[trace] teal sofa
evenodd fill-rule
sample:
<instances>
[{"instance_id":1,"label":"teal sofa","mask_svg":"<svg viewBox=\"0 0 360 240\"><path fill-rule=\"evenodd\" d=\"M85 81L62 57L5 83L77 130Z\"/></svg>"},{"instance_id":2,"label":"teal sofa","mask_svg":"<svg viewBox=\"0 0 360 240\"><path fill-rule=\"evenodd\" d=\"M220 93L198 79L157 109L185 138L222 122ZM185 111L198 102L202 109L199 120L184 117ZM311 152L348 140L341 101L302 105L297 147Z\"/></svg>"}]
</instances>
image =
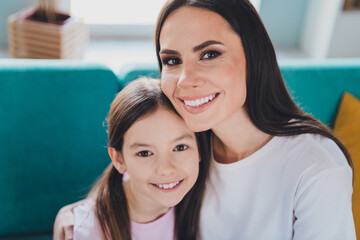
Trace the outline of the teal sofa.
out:
<instances>
[{"instance_id":1,"label":"teal sofa","mask_svg":"<svg viewBox=\"0 0 360 240\"><path fill-rule=\"evenodd\" d=\"M124 85L140 76L159 77L157 64L135 64L122 66L116 74L106 66L75 61L2 59L0 63L0 239L51 239L53 223L57 212L61 207L84 197L93 183L110 161L106 152L107 137L104 122L111 102L115 95ZM316 61L300 60L280 62L281 70L292 97L302 108L330 126L332 126L342 94L345 90L360 98L360 59L338 59L336 60Z\"/></svg>"}]
</instances>

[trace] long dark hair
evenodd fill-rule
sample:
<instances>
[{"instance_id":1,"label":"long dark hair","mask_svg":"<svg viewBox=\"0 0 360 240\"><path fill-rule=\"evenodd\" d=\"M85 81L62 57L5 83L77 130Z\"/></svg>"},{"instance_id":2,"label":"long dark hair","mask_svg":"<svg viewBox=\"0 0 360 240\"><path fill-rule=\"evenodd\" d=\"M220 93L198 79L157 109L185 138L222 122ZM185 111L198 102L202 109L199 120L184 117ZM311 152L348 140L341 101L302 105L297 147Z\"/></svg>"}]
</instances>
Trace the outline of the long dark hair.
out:
<instances>
[{"instance_id":1,"label":"long dark hair","mask_svg":"<svg viewBox=\"0 0 360 240\"><path fill-rule=\"evenodd\" d=\"M338 145L344 154L350 166L352 167L352 163L350 155L342 143L336 138L328 127L310 115L301 110L293 101L287 90L277 62L275 51L269 36L261 19L256 10L248 0L169 0L163 7L159 15L156 26L155 35L156 52L161 74L162 66L159 54L160 48L160 35L162 27L169 14L181 7L196 7L206 9L216 13L223 17L230 25L234 31L240 36L246 59L246 80L247 92L245 106L248 114L252 122L257 128L266 133L275 136L288 136L306 133L313 133L322 135L331 139Z\"/></svg>"},{"instance_id":2,"label":"long dark hair","mask_svg":"<svg viewBox=\"0 0 360 240\"><path fill-rule=\"evenodd\" d=\"M121 154L125 134L132 124L140 118L152 113L156 111L160 106L164 107L177 114L171 103L161 90L159 80L142 78L131 82L120 92L116 96L111 105L107 120L108 130L108 147L112 147ZM122 183L123 177L111 163L104 172L102 176L96 183L90 192L97 194L95 211L101 227L105 239L121 240L125 240L131 239L131 227L128 209L128 205ZM204 192L206 178L208 173L210 157L209 138L206 132L202 133L196 133L196 139L201 160L199 164L199 175L195 184L182 200L176 207L175 212L175 227L176 231L175 235L178 240L187 239L196 239L199 226L199 218L200 208Z\"/></svg>"}]
</instances>

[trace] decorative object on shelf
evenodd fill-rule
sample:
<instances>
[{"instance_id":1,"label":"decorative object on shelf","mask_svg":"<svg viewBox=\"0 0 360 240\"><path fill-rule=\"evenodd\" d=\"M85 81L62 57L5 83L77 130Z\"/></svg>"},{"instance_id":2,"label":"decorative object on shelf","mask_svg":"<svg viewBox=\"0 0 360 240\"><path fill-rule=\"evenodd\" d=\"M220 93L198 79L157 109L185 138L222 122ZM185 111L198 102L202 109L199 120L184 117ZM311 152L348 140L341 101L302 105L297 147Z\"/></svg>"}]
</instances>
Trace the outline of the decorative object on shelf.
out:
<instances>
[{"instance_id":1,"label":"decorative object on shelf","mask_svg":"<svg viewBox=\"0 0 360 240\"><path fill-rule=\"evenodd\" d=\"M67 14L56 11L56 0L38 0L38 4L37 8L32 7L20 11L8 17L8 39L10 56L16 58L31 58L54 59L78 59L82 57L84 53L89 37L88 27L79 19L74 18Z\"/></svg>"},{"instance_id":2,"label":"decorative object on shelf","mask_svg":"<svg viewBox=\"0 0 360 240\"><path fill-rule=\"evenodd\" d=\"M343 9L346 10L360 10L360 0L345 0L344 3Z\"/></svg>"}]
</instances>

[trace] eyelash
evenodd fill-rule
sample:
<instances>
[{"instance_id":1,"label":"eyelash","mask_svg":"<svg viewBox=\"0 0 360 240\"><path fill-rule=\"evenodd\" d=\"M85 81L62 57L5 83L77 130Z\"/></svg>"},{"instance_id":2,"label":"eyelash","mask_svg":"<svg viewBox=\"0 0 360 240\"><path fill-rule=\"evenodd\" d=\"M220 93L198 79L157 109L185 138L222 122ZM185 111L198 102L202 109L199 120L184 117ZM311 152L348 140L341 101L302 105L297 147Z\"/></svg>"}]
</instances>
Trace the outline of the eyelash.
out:
<instances>
[{"instance_id":1,"label":"eyelash","mask_svg":"<svg viewBox=\"0 0 360 240\"><path fill-rule=\"evenodd\" d=\"M178 152L184 151L188 149L190 147L184 144L180 144L176 146L173 150L173 151ZM152 154L153 156L153 153L149 151L145 150L146 151L141 151L135 154L139 157L143 157L142 158L151 156ZM178 149L181 147L183 149Z\"/></svg>"},{"instance_id":2,"label":"eyelash","mask_svg":"<svg viewBox=\"0 0 360 240\"><path fill-rule=\"evenodd\" d=\"M141 151L136 154L136 155L140 157L148 157L152 155L154 155L149 151ZM145 156L142 154L146 153L148 155Z\"/></svg>"},{"instance_id":3,"label":"eyelash","mask_svg":"<svg viewBox=\"0 0 360 240\"><path fill-rule=\"evenodd\" d=\"M184 151L188 149L190 147L184 144L179 144L181 145L177 145L174 149L174 151ZM180 150L177 148L182 147L185 149Z\"/></svg>"},{"instance_id":4,"label":"eyelash","mask_svg":"<svg viewBox=\"0 0 360 240\"><path fill-rule=\"evenodd\" d=\"M182 62L179 58L175 57L167 57L162 60L162 65L167 66L172 66L177 65L182 63ZM211 59L215 58L221 55L221 52L213 50L209 50L202 54L200 60ZM203 58L207 55L210 55L210 54L213 56L209 57ZM175 63L169 64L169 61L175 61Z\"/></svg>"},{"instance_id":5,"label":"eyelash","mask_svg":"<svg viewBox=\"0 0 360 240\"><path fill-rule=\"evenodd\" d=\"M165 58L162 60L162 64L166 66L173 66L179 64L181 64L182 63L180 59L175 57L167 57L169 58ZM175 63L169 64L169 61L177 61L177 63Z\"/></svg>"},{"instance_id":6,"label":"eyelash","mask_svg":"<svg viewBox=\"0 0 360 240\"><path fill-rule=\"evenodd\" d=\"M201 57L201 59L210 59L215 58L221 55L222 54L218 51L212 50L208 51L206 51ZM203 57L206 55L210 55L208 54L214 55L216 55L211 57L205 58Z\"/></svg>"}]
</instances>

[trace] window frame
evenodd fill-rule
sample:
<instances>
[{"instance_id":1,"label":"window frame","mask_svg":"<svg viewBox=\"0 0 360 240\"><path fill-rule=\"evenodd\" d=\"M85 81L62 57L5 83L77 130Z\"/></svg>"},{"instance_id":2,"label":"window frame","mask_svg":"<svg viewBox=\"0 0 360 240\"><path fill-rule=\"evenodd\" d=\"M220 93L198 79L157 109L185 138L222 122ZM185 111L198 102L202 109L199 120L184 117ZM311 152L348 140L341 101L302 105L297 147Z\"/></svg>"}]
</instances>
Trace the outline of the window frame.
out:
<instances>
[{"instance_id":1,"label":"window frame","mask_svg":"<svg viewBox=\"0 0 360 240\"><path fill-rule=\"evenodd\" d=\"M87 24L89 28L90 32L90 37L99 38L108 38L137 39L149 39L153 38L155 29L155 23L153 24ZM59 10L65 12L71 12L71 0L62 0L57 2ZM259 13L262 0L250 0Z\"/></svg>"}]
</instances>

